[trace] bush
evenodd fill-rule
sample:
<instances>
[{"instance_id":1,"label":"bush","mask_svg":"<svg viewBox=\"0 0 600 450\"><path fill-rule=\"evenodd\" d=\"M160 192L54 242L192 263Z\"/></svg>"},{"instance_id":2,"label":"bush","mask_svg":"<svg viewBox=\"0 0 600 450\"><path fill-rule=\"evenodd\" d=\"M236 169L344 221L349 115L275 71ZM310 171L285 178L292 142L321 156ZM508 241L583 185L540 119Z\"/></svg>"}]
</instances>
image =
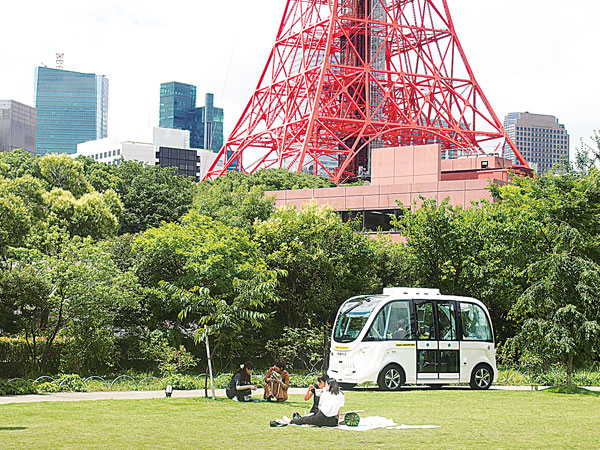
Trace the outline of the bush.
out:
<instances>
[{"instance_id":1,"label":"bush","mask_svg":"<svg viewBox=\"0 0 600 450\"><path fill-rule=\"evenodd\" d=\"M285 327L280 337L267 342L266 348L271 354L275 360L281 359L287 362L289 368L303 368L311 372L317 371L317 367L322 366L323 362L323 354L321 353L325 339L323 328L297 328Z\"/></svg>"},{"instance_id":2,"label":"bush","mask_svg":"<svg viewBox=\"0 0 600 450\"><path fill-rule=\"evenodd\" d=\"M155 330L150 335L150 340L144 349L144 354L158 364L158 368L162 376L171 376L185 371L195 366L197 362L196 358L181 345L177 348L170 345L166 334L159 330Z\"/></svg>"},{"instance_id":3,"label":"bush","mask_svg":"<svg viewBox=\"0 0 600 450\"><path fill-rule=\"evenodd\" d=\"M189 375L174 374L165 377L161 380L163 390L167 385L171 385L173 389L180 390L189 390L200 389L204 387L204 379L200 385L199 380L197 380L193 377Z\"/></svg>"},{"instance_id":4,"label":"bush","mask_svg":"<svg viewBox=\"0 0 600 450\"><path fill-rule=\"evenodd\" d=\"M0 365L0 377L10 378L19 376L26 377L36 372L31 360L30 351L27 342L24 338L16 336L10 337L0 336L0 361L3 361ZM58 371L60 356L63 353L68 341L64 339L58 338L53 342L50 352L46 369L50 373ZM37 338L38 351L43 350L47 341L42 337Z\"/></svg>"},{"instance_id":5,"label":"bush","mask_svg":"<svg viewBox=\"0 0 600 450\"><path fill-rule=\"evenodd\" d=\"M0 395L16 395L37 394L38 392L34 384L29 380L14 380L9 382L7 381L0 381Z\"/></svg>"},{"instance_id":6,"label":"bush","mask_svg":"<svg viewBox=\"0 0 600 450\"><path fill-rule=\"evenodd\" d=\"M55 378L55 381L41 383L36 386L39 392L49 393L64 392L88 392L88 388L83 380L79 375L73 374L62 374Z\"/></svg>"}]
</instances>

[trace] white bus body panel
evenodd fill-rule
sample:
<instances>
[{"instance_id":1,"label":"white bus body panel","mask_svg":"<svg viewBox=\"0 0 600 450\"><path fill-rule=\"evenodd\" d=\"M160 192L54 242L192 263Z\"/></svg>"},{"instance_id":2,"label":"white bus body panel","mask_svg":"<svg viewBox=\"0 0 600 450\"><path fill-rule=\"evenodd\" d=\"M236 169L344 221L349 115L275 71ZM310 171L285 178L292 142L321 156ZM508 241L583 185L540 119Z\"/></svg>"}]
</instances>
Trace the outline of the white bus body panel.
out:
<instances>
[{"instance_id":1,"label":"white bus body panel","mask_svg":"<svg viewBox=\"0 0 600 450\"><path fill-rule=\"evenodd\" d=\"M435 341L413 340L391 341L362 341L378 312L390 302L397 300L441 300L474 303L483 307L489 317L489 313L481 301L472 298L440 295L439 290L435 289L403 288L385 288L383 294L390 297L374 309L364 328L355 341L348 343L339 343L332 340L328 375L345 384L377 383L379 374L388 364L397 364L404 370L407 384L430 384L469 383L474 368L481 363L487 363L493 370L493 382L497 382L498 374L495 356L495 345L491 342L462 340L458 341ZM459 373L417 374L417 350L444 350L447 346L448 350L459 350Z\"/></svg>"}]
</instances>

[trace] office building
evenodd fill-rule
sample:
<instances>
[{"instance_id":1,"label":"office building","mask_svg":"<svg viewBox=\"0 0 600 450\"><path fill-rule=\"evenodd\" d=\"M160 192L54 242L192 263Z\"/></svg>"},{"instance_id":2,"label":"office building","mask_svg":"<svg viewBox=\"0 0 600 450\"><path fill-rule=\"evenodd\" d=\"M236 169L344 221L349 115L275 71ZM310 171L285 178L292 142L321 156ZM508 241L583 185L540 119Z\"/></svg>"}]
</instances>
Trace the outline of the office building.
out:
<instances>
[{"instance_id":1,"label":"office building","mask_svg":"<svg viewBox=\"0 0 600 450\"><path fill-rule=\"evenodd\" d=\"M191 85L177 82L170 82L168 83L162 83L160 89L160 100L159 127L163 128L188 129L189 125L188 113L196 107L196 87Z\"/></svg>"},{"instance_id":2,"label":"office building","mask_svg":"<svg viewBox=\"0 0 600 450\"><path fill-rule=\"evenodd\" d=\"M23 149L34 155L36 150L36 109L12 100L0 100L0 151L7 152L17 149Z\"/></svg>"},{"instance_id":3,"label":"office building","mask_svg":"<svg viewBox=\"0 0 600 450\"><path fill-rule=\"evenodd\" d=\"M109 82L105 76L91 73L84 73L44 67L37 67L35 74L35 103L37 111L36 153L43 155L49 153L75 153L77 149L77 144L106 137L107 133Z\"/></svg>"},{"instance_id":4,"label":"office building","mask_svg":"<svg viewBox=\"0 0 600 450\"><path fill-rule=\"evenodd\" d=\"M219 151L223 144L223 109L214 107L214 95L210 93L205 94L205 106L196 108L196 87L188 84L176 82L161 83L160 97L159 126L165 128L174 128L190 131L190 144L192 148L210 149L215 152Z\"/></svg>"},{"instance_id":5,"label":"office building","mask_svg":"<svg viewBox=\"0 0 600 450\"><path fill-rule=\"evenodd\" d=\"M188 130L155 127L136 133L132 133L125 141L115 137L109 137L83 143L77 145L77 153L72 156L76 157L80 155L89 157L99 162L110 164L119 164L123 161L129 160L142 162L148 165L154 165L162 167L176 167L179 174L194 178L195 181L200 181L206 173L216 157L216 154L208 150L190 148L190 134Z\"/></svg>"},{"instance_id":6,"label":"office building","mask_svg":"<svg viewBox=\"0 0 600 450\"><path fill-rule=\"evenodd\" d=\"M505 116L504 126L508 135L513 141L525 159L534 170L541 173L569 160L569 136L564 125L559 123L557 118L550 115L534 114L527 112L522 113L514 112ZM505 150L505 157L515 161L513 151Z\"/></svg>"}]
</instances>

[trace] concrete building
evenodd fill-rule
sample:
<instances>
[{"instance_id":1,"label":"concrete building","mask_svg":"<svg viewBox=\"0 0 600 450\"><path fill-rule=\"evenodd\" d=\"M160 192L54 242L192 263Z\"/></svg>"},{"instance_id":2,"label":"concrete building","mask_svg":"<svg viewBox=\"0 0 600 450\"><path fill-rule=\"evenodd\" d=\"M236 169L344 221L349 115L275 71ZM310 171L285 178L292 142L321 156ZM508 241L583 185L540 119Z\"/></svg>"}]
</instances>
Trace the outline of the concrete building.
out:
<instances>
[{"instance_id":1,"label":"concrete building","mask_svg":"<svg viewBox=\"0 0 600 450\"><path fill-rule=\"evenodd\" d=\"M214 95L210 93L205 94L205 106L196 108L196 86L177 82L161 83L160 94L159 126L165 128L176 128L190 131L190 141L191 147L196 148L210 149L215 152L219 151L223 144L223 109L214 107Z\"/></svg>"},{"instance_id":2,"label":"concrete building","mask_svg":"<svg viewBox=\"0 0 600 450\"><path fill-rule=\"evenodd\" d=\"M135 133L126 140L110 137L78 144L76 156L83 155L107 164L119 164L123 161L131 160L162 167L176 167L179 174L194 178L197 182L201 180L217 155L209 150L190 148L190 131L156 127Z\"/></svg>"},{"instance_id":3,"label":"concrete building","mask_svg":"<svg viewBox=\"0 0 600 450\"><path fill-rule=\"evenodd\" d=\"M557 118L550 115L534 114L527 112L522 113L514 112L505 116L504 125L506 132L516 145L523 156L533 169L540 173L569 160L569 136L564 125L559 123ZM513 151L507 151L506 157L515 161Z\"/></svg>"},{"instance_id":4,"label":"concrete building","mask_svg":"<svg viewBox=\"0 0 600 450\"><path fill-rule=\"evenodd\" d=\"M36 151L36 121L37 113L35 108L23 104L12 100L0 100L0 151L7 152L17 149L23 149L34 155Z\"/></svg>"},{"instance_id":5,"label":"concrete building","mask_svg":"<svg viewBox=\"0 0 600 450\"><path fill-rule=\"evenodd\" d=\"M277 207L288 205L300 206L313 200L319 204L331 206L341 214L344 220L361 215L363 228L372 231L393 232L390 222L390 215L398 216L421 196L441 201L448 197L451 204L456 206L469 207L473 201L487 200L494 201L487 187L491 183L501 185L509 183L510 179L508 168L515 170L517 175L531 176L531 170L513 166L511 161L494 155L472 155L450 159L441 159L442 150L439 144L421 146L373 149L372 154L372 176L370 185L343 187L278 191L266 192L275 197Z\"/></svg>"},{"instance_id":6,"label":"concrete building","mask_svg":"<svg viewBox=\"0 0 600 450\"><path fill-rule=\"evenodd\" d=\"M104 138L107 134L109 80L104 76L91 73L84 73L44 67L37 67L35 74L35 105L37 110L36 153L43 155L49 153L76 153L78 143Z\"/></svg>"}]
</instances>

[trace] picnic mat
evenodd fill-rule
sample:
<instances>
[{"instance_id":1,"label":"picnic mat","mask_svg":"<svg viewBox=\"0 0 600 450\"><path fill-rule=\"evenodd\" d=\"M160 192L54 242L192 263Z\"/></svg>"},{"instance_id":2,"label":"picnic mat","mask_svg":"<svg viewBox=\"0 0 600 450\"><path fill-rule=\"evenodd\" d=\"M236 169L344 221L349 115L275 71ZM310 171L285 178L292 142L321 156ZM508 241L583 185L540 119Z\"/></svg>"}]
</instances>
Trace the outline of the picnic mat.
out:
<instances>
[{"instance_id":1,"label":"picnic mat","mask_svg":"<svg viewBox=\"0 0 600 450\"><path fill-rule=\"evenodd\" d=\"M433 425L396 425L392 419L388 419L384 417L374 416L370 416L361 418L358 426L353 426L341 425L335 428L343 430L360 431L366 431L378 428L398 429L401 430L405 429L426 428L426 429L433 428L439 428L439 426Z\"/></svg>"}]
</instances>

